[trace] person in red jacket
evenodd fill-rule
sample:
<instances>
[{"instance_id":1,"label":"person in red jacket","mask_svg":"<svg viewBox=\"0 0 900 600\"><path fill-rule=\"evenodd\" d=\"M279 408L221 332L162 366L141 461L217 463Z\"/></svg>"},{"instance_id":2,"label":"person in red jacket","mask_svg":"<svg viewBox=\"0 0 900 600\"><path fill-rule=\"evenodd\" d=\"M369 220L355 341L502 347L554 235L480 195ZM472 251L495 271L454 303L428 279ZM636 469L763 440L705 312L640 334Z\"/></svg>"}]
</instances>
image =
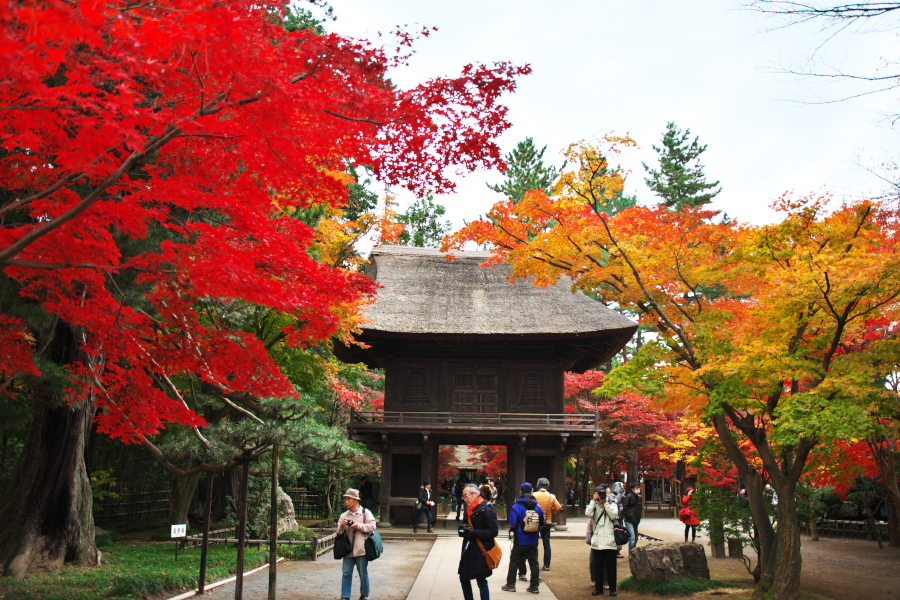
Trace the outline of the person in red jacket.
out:
<instances>
[{"instance_id":1,"label":"person in red jacket","mask_svg":"<svg viewBox=\"0 0 900 600\"><path fill-rule=\"evenodd\" d=\"M686 525L685 530L685 542L688 542L688 534L691 533L691 542L695 542L696 536L696 526L700 524L699 514L690 506L695 492L694 488L688 488L686 495L682 499L683 507L679 513L679 519Z\"/></svg>"}]
</instances>

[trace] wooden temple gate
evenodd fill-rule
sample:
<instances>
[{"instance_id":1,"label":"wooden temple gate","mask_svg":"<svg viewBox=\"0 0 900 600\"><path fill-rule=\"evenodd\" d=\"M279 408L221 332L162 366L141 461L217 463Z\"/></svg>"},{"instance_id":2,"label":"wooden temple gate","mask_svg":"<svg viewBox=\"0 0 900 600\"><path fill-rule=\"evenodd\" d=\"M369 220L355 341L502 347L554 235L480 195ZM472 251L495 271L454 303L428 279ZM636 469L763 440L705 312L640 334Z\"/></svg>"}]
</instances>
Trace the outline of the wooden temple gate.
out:
<instances>
[{"instance_id":1,"label":"wooden temple gate","mask_svg":"<svg viewBox=\"0 0 900 600\"><path fill-rule=\"evenodd\" d=\"M349 427L351 438L382 454L381 526L411 523L418 489L425 478L437 484L440 445L505 445L508 451L507 504L514 502L520 483L547 477L551 491L565 498L565 458L598 439L600 431L596 416L564 413L564 372L583 372L606 361L623 347L637 327L633 322L563 284L542 289L525 282L509 283L509 267L486 268L480 265L491 255L483 252L460 252L452 262L436 250L388 246L375 248L370 275L382 286L377 302L366 311L370 321L356 337L363 345L337 345L336 354L347 362L361 362L386 371L384 411L352 413Z\"/></svg>"}]
</instances>

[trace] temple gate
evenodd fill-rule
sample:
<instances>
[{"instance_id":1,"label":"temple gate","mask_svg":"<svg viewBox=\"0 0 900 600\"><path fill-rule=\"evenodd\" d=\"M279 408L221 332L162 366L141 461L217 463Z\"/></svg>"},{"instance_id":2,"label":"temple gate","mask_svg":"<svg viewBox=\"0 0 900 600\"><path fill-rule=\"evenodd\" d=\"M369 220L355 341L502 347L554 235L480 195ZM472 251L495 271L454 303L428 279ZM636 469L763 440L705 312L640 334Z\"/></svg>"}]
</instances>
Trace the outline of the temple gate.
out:
<instances>
[{"instance_id":1,"label":"temple gate","mask_svg":"<svg viewBox=\"0 0 900 600\"><path fill-rule=\"evenodd\" d=\"M381 286L377 300L365 313L370 321L356 338L368 347L337 345L336 355L346 362L360 362L386 371L384 412L353 412L349 427L351 438L382 454L381 526L412 522L417 490L425 478L437 485L439 445L506 445L508 450L507 505L516 499L519 483L547 476L553 493L565 499L565 458L598 439L601 431L595 415L565 414L563 388L565 371L582 372L602 364L624 347L638 325L580 292L573 293L565 280L544 290L526 281L510 283L511 266L481 267L491 254L487 252L455 252L453 261L435 249L388 246L376 247L367 273Z\"/></svg>"}]
</instances>

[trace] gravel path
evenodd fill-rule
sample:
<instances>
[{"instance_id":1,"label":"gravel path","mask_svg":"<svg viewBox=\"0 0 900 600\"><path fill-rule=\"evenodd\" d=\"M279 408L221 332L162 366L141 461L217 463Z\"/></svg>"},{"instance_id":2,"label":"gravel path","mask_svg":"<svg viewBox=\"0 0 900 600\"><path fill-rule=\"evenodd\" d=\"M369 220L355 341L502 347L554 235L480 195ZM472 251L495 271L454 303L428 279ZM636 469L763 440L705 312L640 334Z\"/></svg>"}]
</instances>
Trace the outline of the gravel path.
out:
<instances>
[{"instance_id":1,"label":"gravel path","mask_svg":"<svg viewBox=\"0 0 900 600\"><path fill-rule=\"evenodd\" d=\"M368 566L372 600L397 600L406 599L433 544L431 540L418 540L412 541L385 539L383 555ZM326 555L314 561L280 562L277 571L277 599L282 600L317 600L332 598L339 599L341 591L341 563ZM244 577L243 600L267 600L269 575L268 568ZM233 600L235 589L234 582L209 590L205 594L193 598L208 600ZM353 598L359 598L359 577L354 573Z\"/></svg>"}]
</instances>

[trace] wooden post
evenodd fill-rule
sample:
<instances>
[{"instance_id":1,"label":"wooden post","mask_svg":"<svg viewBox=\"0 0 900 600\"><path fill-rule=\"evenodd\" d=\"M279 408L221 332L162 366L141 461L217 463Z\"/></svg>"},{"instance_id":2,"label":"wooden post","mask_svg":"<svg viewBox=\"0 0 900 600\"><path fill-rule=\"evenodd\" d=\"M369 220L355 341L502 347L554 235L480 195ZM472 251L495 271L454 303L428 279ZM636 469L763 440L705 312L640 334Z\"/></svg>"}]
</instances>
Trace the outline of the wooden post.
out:
<instances>
[{"instance_id":1,"label":"wooden post","mask_svg":"<svg viewBox=\"0 0 900 600\"><path fill-rule=\"evenodd\" d=\"M209 471L204 516L204 525L201 549L200 569L198 590L198 594L203 595L205 591L206 575L208 558L209 536L214 478L214 473Z\"/></svg>"},{"instance_id":2,"label":"wooden post","mask_svg":"<svg viewBox=\"0 0 900 600\"><path fill-rule=\"evenodd\" d=\"M236 576L235 600L243 600L243 586L244 564L246 545L246 529L248 513L248 498L249 470L250 456L246 451L242 458L243 462L243 471L241 477L240 491L239 495L240 499L240 516L238 532L238 550Z\"/></svg>"},{"instance_id":3,"label":"wooden post","mask_svg":"<svg viewBox=\"0 0 900 600\"><path fill-rule=\"evenodd\" d=\"M390 527L392 519L390 501L392 494L393 451L390 438L387 434L382 434L382 458L381 481L380 506L379 522L377 527L382 529Z\"/></svg>"},{"instance_id":4,"label":"wooden post","mask_svg":"<svg viewBox=\"0 0 900 600\"><path fill-rule=\"evenodd\" d=\"M566 454L565 452L566 440L564 437L561 441L560 448L553 460L553 464L549 478L552 492L563 507L563 510L552 517L558 531L567 531L566 506L568 501L566 493L567 489L565 485L565 464Z\"/></svg>"},{"instance_id":5,"label":"wooden post","mask_svg":"<svg viewBox=\"0 0 900 600\"><path fill-rule=\"evenodd\" d=\"M273 447L271 493L270 541L269 546L269 575L268 600L276 600L277 564L277 551L279 508L278 485L279 457L280 445L276 443Z\"/></svg>"}]
</instances>

